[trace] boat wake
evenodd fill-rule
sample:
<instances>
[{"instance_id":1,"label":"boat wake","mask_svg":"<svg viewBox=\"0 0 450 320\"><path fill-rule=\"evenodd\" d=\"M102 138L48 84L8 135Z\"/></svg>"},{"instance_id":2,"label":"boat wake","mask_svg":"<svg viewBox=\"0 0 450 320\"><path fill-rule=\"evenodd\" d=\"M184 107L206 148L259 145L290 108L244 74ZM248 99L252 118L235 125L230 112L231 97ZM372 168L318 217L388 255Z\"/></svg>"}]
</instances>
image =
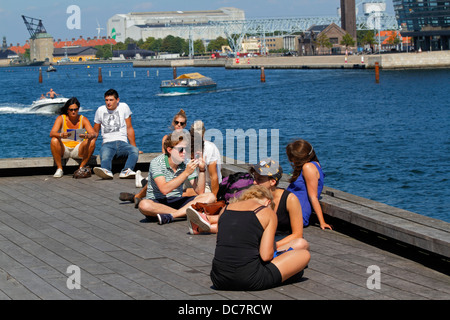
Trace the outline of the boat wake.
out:
<instances>
[{"instance_id":1,"label":"boat wake","mask_svg":"<svg viewBox=\"0 0 450 320\"><path fill-rule=\"evenodd\" d=\"M194 92L173 92L169 93L161 93L155 94L158 96L164 97L179 96L195 94Z\"/></svg>"},{"instance_id":2,"label":"boat wake","mask_svg":"<svg viewBox=\"0 0 450 320\"><path fill-rule=\"evenodd\" d=\"M36 114L55 115L56 113L55 108L52 106L46 106L39 108L35 108L30 105L27 105L15 103L2 103L4 104L0 104L0 114ZM85 109L81 108L80 107L80 112L83 112L90 111Z\"/></svg>"}]
</instances>

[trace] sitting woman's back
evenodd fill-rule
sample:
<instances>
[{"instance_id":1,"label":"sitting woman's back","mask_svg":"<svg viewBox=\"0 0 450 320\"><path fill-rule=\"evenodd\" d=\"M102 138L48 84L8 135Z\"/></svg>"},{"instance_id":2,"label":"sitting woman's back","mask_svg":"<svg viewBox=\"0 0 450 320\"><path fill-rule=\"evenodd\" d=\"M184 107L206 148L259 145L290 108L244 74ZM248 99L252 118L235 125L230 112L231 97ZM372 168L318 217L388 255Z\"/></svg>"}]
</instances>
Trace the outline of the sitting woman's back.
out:
<instances>
[{"instance_id":1,"label":"sitting woman's back","mask_svg":"<svg viewBox=\"0 0 450 320\"><path fill-rule=\"evenodd\" d=\"M217 243L210 276L215 288L223 290L261 290L271 288L281 284L286 279L302 270L309 260L309 253L305 250L306 254L300 263L296 263L294 269L285 272L283 264L277 265L277 261L286 260L279 257L273 258L274 252L274 240L277 222L277 218L273 210L272 195L268 189L262 186L254 185L243 193L237 202L226 207L219 219L219 225L217 237ZM282 255L287 258L298 253L296 249ZM289 266L293 264L288 262Z\"/></svg>"}]
</instances>

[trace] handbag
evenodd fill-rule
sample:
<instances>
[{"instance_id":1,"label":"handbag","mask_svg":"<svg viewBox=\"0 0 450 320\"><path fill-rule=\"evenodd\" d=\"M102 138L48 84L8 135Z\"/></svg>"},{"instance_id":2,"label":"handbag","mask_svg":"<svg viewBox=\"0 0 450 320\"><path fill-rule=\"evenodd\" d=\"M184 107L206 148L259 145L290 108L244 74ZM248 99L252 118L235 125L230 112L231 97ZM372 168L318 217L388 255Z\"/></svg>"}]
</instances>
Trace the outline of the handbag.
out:
<instances>
[{"instance_id":1,"label":"handbag","mask_svg":"<svg viewBox=\"0 0 450 320\"><path fill-rule=\"evenodd\" d=\"M192 208L199 212L204 213L208 215L215 215L219 213L223 207L227 206L226 205L225 201L221 200L213 203L202 203L198 202L192 205Z\"/></svg>"},{"instance_id":2,"label":"handbag","mask_svg":"<svg viewBox=\"0 0 450 320\"><path fill-rule=\"evenodd\" d=\"M85 178L91 177L91 169L88 167L81 167L74 172L73 177L74 178L76 179Z\"/></svg>"}]
</instances>

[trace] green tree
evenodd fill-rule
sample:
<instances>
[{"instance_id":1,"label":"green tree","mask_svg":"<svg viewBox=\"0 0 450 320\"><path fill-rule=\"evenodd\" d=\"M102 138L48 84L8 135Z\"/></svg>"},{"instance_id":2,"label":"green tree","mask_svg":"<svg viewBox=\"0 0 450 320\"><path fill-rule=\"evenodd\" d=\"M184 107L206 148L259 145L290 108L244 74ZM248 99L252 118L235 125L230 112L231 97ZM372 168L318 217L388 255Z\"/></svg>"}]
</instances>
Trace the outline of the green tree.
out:
<instances>
[{"instance_id":1,"label":"green tree","mask_svg":"<svg viewBox=\"0 0 450 320\"><path fill-rule=\"evenodd\" d=\"M340 44L345 46L346 48L346 50L349 46L353 46L355 45L355 41L349 33L347 33L343 36L342 40Z\"/></svg>"},{"instance_id":2,"label":"green tree","mask_svg":"<svg viewBox=\"0 0 450 320\"><path fill-rule=\"evenodd\" d=\"M204 54L205 52L205 47L202 40L199 39L194 41L194 52L197 54Z\"/></svg>"},{"instance_id":3,"label":"green tree","mask_svg":"<svg viewBox=\"0 0 450 320\"><path fill-rule=\"evenodd\" d=\"M223 39L225 38L219 36L219 37L214 40L210 41L207 47L207 51L211 52L214 51L220 51L222 50L222 46L229 46L229 43L227 39Z\"/></svg>"},{"instance_id":4,"label":"green tree","mask_svg":"<svg viewBox=\"0 0 450 320\"><path fill-rule=\"evenodd\" d=\"M326 48L331 49L333 46L330 40L326 34L325 33L321 33L317 38L315 41L316 46L317 46L320 48Z\"/></svg>"}]
</instances>

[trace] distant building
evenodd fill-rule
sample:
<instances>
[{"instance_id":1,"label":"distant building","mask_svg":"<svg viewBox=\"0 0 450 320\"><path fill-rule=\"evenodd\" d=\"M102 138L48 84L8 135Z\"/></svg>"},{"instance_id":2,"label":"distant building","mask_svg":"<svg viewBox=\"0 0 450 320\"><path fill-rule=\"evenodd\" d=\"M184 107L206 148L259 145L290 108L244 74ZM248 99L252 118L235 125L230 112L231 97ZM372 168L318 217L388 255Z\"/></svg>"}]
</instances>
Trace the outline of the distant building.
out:
<instances>
[{"instance_id":1,"label":"distant building","mask_svg":"<svg viewBox=\"0 0 450 320\"><path fill-rule=\"evenodd\" d=\"M30 39L30 59L32 62L39 61L52 61L53 57L53 38L50 34L46 33L37 33L35 37Z\"/></svg>"},{"instance_id":2,"label":"distant building","mask_svg":"<svg viewBox=\"0 0 450 320\"><path fill-rule=\"evenodd\" d=\"M128 44L128 46L126 50L114 50L113 53L113 59L145 59L149 57L152 57L156 55L154 51L139 49L136 44Z\"/></svg>"},{"instance_id":3,"label":"distant building","mask_svg":"<svg viewBox=\"0 0 450 320\"><path fill-rule=\"evenodd\" d=\"M341 16L341 28L351 35L353 37L352 38L356 40L357 35L356 30L356 13L355 0L340 0Z\"/></svg>"},{"instance_id":4,"label":"distant building","mask_svg":"<svg viewBox=\"0 0 450 320\"><path fill-rule=\"evenodd\" d=\"M0 52L0 66L3 66L8 65L15 59L19 58L18 54L15 52L9 49L8 48L6 42L6 37L3 37L3 43Z\"/></svg>"},{"instance_id":5,"label":"distant building","mask_svg":"<svg viewBox=\"0 0 450 320\"><path fill-rule=\"evenodd\" d=\"M219 21L245 20L244 10L228 7L215 10L193 11L146 12L137 12L125 14L117 14L110 18L107 23L107 33L114 39L119 42L124 42L128 37L136 41L143 39L144 41L149 37L160 38L162 39L170 35L188 39L189 37L188 27L192 27L192 38L195 40L199 39L207 41L214 39L220 36L226 38L226 36L223 31L215 28L205 28L205 26L210 26L210 22Z\"/></svg>"},{"instance_id":6,"label":"distant building","mask_svg":"<svg viewBox=\"0 0 450 320\"><path fill-rule=\"evenodd\" d=\"M96 58L97 49L93 47L66 47L64 48L55 48L53 55L54 57L52 61L56 63L60 62L60 60L67 57L71 62L76 62L95 60Z\"/></svg>"},{"instance_id":7,"label":"distant building","mask_svg":"<svg viewBox=\"0 0 450 320\"><path fill-rule=\"evenodd\" d=\"M420 49L425 51L434 50L450 50L450 2L438 0L393 0L394 9L396 13L397 19L401 27L401 32L404 37L412 37L415 49Z\"/></svg>"},{"instance_id":8,"label":"distant building","mask_svg":"<svg viewBox=\"0 0 450 320\"><path fill-rule=\"evenodd\" d=\"M334 23L327 25L315 25L311 27L297 39L299 40L298 51L299 55L303 56L321 54L327 53L336 54L340 54L345 52L345 46L340 44L344 36L347 32ZM332 45L332 49L320 48L317 43L317 40L321 35L325 35L330 41ZM349 50L354 50L357 48L349 48Z\"/></svg>"}]
</instances>

